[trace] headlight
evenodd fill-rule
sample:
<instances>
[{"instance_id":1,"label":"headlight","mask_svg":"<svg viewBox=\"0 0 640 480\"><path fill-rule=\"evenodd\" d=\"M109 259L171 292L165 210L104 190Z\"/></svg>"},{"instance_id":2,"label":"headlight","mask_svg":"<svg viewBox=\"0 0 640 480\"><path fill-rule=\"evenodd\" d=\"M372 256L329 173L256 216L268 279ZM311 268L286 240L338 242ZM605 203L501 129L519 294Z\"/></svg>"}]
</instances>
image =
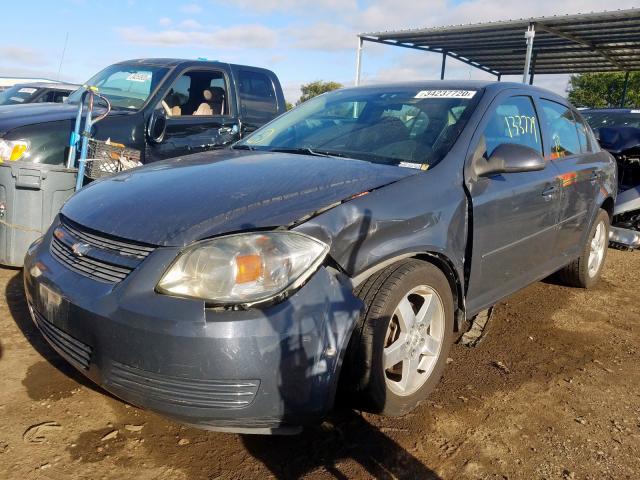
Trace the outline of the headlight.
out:
<instances>
[{"instance_id":1,"label":"headlight","mask_svg":"<svg viewBox=\"0 0 640 480\"><path fill-rule=\"evenodd\" d=\"M183 251L165 273L157 286L157 290L161 293L204 300L217 305L231 305L248 306L273 299L298 287L311 276L323 260L329 248L326 244L301 233L283 232L261 232L232 235L196 243Z\"/></svg>"},{"instance_id":2,"label":"headlight","mask_svg":"<svg viewBox=\"0 0 640 480\"><path fill-rule=\"evenodd\" d=\"M4 140L0 139L0 162L9 161L14 161L18 160L24 156L28 152L29 148L29 143L24 140Z\"/></svg>"}]
</instances>

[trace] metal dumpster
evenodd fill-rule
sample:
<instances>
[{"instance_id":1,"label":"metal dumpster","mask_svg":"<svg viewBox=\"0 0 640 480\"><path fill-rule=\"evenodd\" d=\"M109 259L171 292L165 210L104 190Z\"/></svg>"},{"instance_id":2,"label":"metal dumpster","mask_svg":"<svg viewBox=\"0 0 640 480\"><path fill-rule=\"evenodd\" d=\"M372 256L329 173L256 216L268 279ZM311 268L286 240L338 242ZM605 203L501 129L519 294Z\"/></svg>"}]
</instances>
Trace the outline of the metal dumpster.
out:
<instances>
[{"instance_id":1,"label":"metal dumpster","mask_svg":"<svg viewBox=\"0 0 640 480\"><path fill-rule=\"evenodd\" d=\"M0 265L21 267L29 245L46 231L66 200L74 193L77 169L69 169L63 166L16 161L0 163Z\"/></svg>"}]
</instances>

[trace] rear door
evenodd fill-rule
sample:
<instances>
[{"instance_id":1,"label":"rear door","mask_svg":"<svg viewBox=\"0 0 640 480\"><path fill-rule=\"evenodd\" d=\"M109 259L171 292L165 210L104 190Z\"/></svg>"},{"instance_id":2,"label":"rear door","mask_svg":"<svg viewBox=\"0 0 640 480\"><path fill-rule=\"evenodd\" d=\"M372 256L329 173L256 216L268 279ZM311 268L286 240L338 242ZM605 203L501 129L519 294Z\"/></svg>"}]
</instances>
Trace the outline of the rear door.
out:
<instances>
[{"instance_id":1,"label":"rear door","mask_svg":"<svg viewBox=\"0 0 640 480\"><path fill-rule=\"evenodd\" d=\"M559 229L556 245L556 256L576 257L583 245L584 237L589 226L594 203L593 199L597 198L599 162L592 150L589 137L584 126L577 119L573 111L568 106L546 98L539 98L543 133L545 140L545 154L557 170L561 189L561 203Z\"/></svg>"},{"instance_id":2,"label":"rear door","mask_svg":"<svg viewBox=\"0 0 640 480\"><path fill-rule=\"evenodd\" d=\"M466 184L472 201L472 212L470 221L472 256L467 297L468 311L472 313L491 305L505 296L538 279L552 268L559 213L560 199L555 170L548 164L543 171L497 174L489 177L471 178L467 173ZM515 91L507 91L497 96L481 122L472 141L468 162L481 161L488 158L496 147L504 143L515 143L533 148L543 155L543 145L539 127L539 118L531 96Z\"/></svg>"},{"instance_id":3,"label":"rear door","mask_svg":"<svg viewBox=\"0 0 640 480\"><path fill-rule=\"evenodd\" d=\"M252 132L277 116L285 110L284 101L278 79L269 71L250 67L234 66L233 71L235 76L241 122L243 135Z\"/></svg>"},{"instance_id":4,"label":"rear door","mask_svg":"<svg viewBox=\"0 0 640 480\"><path fill-rule=\"evenodd\" d=\"M159 143L149 144L147 151L147 162L219 148L230 144L239 138L239 126L234 102L229 97L231 91L228 73L222 69L212 68L194 68L186 70L178 77L167 91L158 107L166 117L166 131L163 139Z\"/></svg>"}]
</instances>

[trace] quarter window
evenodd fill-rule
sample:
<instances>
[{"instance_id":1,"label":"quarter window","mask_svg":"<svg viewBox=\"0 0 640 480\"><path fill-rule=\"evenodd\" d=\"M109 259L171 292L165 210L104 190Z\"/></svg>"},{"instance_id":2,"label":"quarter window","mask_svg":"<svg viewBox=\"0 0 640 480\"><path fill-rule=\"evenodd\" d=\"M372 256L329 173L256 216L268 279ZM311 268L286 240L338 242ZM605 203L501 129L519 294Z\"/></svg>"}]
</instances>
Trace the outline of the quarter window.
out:
<instances>
[{"instance_id":1,"label":"quarter window","mask_svg":"<svg viewBox=\"0 0 640 480\"><path fill-rule=\"evenodd\" d=\"M588 132L588 128L584 122L579 119L577 119L576 125L582 154L583 153L588 153L592 151L590 139L590 136Z\"/></svg>"},{"instance_id":2,"label":"quarter window","mask_svg":"<svg viewBox=\"0 0 640 480\"><path fill-rule=\"evenodd\" d=\"M541 104L546 128L549 133L550 141L550 158L553 160L582 152L581 143L578 134L578 126L571 110L563 105L553 101L542 99Z\"/></svg>"},{"instance_id":3,"label":"quarter window","mask_svg":"<svg viewBox=\"0 0 640 480\"><path fill-rule=\"evenodd\" d=\"M508 99L494 109L491 115L483 133L485 149L483 157L489 158L495 149L502 144L517 144L529 147L537 151L542 155L542 145L536 113L531 98L526 96L516 96Z\"/></svg>"}]
</instances>

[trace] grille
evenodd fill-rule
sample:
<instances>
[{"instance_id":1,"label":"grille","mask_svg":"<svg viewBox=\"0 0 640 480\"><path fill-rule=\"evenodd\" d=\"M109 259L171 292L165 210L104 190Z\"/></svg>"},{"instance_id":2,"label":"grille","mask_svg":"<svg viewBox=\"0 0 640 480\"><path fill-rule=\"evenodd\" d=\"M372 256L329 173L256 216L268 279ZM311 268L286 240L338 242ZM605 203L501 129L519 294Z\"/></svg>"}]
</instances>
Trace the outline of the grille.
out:
<instances>
[{"instance_id":1,"label":"grille","mask_svg":"<svg viewBox=\"0 0 640 480\"><path fill-rule=\"evenodd\" d=\"M29 305L33 320L45 338L59 354L76 367L83 370L88 370L89 368L92 350L89 346L81 342L60 329L48 321L38 312Z\"/></svg>"},{"instance_id":2,"label":"grille","mask_svg":"<svg viewBox=\"0 0 640 480\"><path fill-rule=\"evenodd\" d=\"M110 379L106 382L115 387L166 403L187 407L216 408L230 409L246 407L252 402L256 395L260 383L259 380L200 380L166 376L142 370L116 362L114 362L111 370Z\"/></svg>"},{"instance_id":3,"label":"grille","mask_svg":"<svg viewBox=\"0 0 640 480\"><path fill-rule=\"evenodd\" d=\"M154 249L153 247L104 236L84 228L64 218L55 230L50 247L50 251L53 257L73 271L98 281L109 283L118 283L127 277ZM78 245L82 245L83 251L82 254L75 250Z\"/></svg>"},{"instance_id":4,"label":"grille","mask_svg":"<svg viewBox=\"0 0 640 480\"><path fill-rule=\"evenodd\" d=\"M62 222L62 228L70 233L77 239L97 248L101 248L115 252L121 255L129 255L141 259L146 258L155 248L132 243L100 236L82 229L83 228L65 218Z\"/></svg>"},{"instance_id":5,"label":"grille","mask_svg":"<svg viewBox=\"0 0 640 480\"><path fill-rule=\"evenodd\" d=\"M94 279L110 283L116 283L124 279L133 270L129 268L117 267L104 262L91 259L87 257L79 257L74 254L70 248L58 239L54 237L51 244L51 253L56 259L69 268L79 273Z\"/></svg>"}]
</instances>

